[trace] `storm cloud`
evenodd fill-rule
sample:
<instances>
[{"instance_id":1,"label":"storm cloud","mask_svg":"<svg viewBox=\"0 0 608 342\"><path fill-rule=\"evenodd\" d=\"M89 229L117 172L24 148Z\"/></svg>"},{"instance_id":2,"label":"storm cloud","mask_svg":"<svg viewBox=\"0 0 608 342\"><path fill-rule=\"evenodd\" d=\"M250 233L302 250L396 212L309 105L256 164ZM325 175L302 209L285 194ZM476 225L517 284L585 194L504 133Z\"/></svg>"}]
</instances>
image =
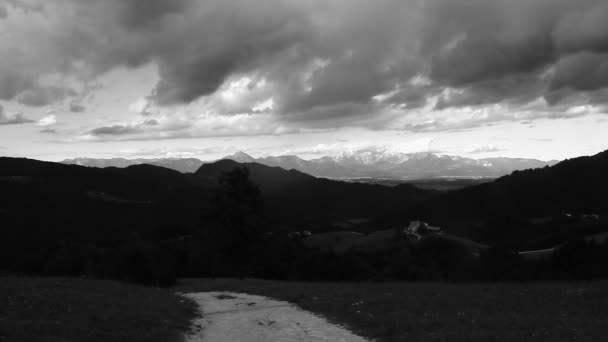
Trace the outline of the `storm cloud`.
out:
<instances>
[{"instance_id":1,"label":"storm cloud","mask_svg":"<svg viewBox=\"0 0 608 342\"><path fill-rule=\"evenodd\" d=\"M228 82L247 77L252 80L249 89L259 95L257 103L272 98L274 112L281 120L322 126L325 121L339 126L340 122L389 111L405 112L425 106L437 110L498 104L515 108L543 98L550 106L581 96L590 104L608 103L603 91L608 85L608 3L604 0L380 0L372 2L361 0L267 0L204 0L107 0L5 1L6 15L0 21L0 27L11 35L0 35L0 100L17 99L27 105L45 105L77 94L44 91L40 81L44 76L60 74L75 80L87 81L119 67L134 68L153 63L158 67L159 81L147 98L156 105L163 107L211 100ZM90 132L96 135L113 135L133 132L117 126ZM235 114L225 105L217 107L218 114ZM257 113L253 108L238 107L238 112Z\"/></svg>"}]
</instances>

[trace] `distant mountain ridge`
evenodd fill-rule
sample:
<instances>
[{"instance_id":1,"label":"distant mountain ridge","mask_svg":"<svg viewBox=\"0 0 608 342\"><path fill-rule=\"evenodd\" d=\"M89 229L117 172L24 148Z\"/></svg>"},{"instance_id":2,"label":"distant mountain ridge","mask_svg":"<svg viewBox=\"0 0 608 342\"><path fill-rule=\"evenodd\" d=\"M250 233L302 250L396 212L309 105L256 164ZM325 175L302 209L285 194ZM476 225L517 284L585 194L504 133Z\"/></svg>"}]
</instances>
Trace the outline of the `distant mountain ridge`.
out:
<instances>
[{"instance_id":1,"label":"distant mountain ridge","mask_svg":"<svg viewBox=\"0 0 608 342\"><path fill-rule=\"evenodd\" d=\"M238 152L220 159L227 159L242 163L257 163L268 166L279 167L288 170L292 169L318 177L329 178L354 178L363 177L382 178L409 178L462 177L499 177L517 170L531 169L554 165L558 161L543 161L534 159L516 158L493 158L475 159L456 156L440 155L432 153L412 153L408 154L395 152L360 151L351 153L345 153L335 156L326 156L316 159L306 160L294 155L271 156L255 158L243 152ZM193 158L181 159L177 158L135 159L114 158L110 159L78 158L61 161L65 164L73 164L92 167L127 167L132 165L147 164L169 168L184 173L193 173L204 164L209 163Z\"/></svg>"},{"instance_id":2,"label":"distant mountain ridge","mask_svg":"<svg viewBox=\"0 0 608 342\"><path fill-rule=\"evenodd\" d=\"M163 167L184 173L194 173L204 162L195 158L155 158L149 159L139 158L135 159L115 158L104 159L92 158L75 158L61 161L62 164L76 165L101 168L111 167L124 168L136 165L146 164Z\"/></svg>"}]
</instances>

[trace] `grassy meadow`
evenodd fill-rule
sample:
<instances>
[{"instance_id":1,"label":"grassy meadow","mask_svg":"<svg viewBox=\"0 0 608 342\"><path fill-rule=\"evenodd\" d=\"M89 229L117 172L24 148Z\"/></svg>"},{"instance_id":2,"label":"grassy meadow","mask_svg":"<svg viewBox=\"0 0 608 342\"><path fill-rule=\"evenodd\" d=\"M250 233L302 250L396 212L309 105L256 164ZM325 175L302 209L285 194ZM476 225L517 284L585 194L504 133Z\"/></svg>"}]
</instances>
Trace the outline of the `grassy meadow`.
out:
<instances>
[{"instance_id":1,"label":"grassy meadow","mask_svg":"<svg viewBox=\"0 0 608 342\"><path fill-rule=\"evenodd\" d=\"M605 339L608 322L608 282L546 283L495 283L473 284L425 283L343 283L287 282L244 279L180 279L177 287L165 289L138 286L111 281L61 278L0 277L0 341L7 342L85 341L100 342L126 341L133 342L154 341L167 342L180 341L197 311L195 304L174 294L177 292L232 291L266 296L295 303L300 307L326 317L331 321L346 326L361 335L377 341L598 341Z\"/></svg>"},{"instance_id":2,"label":"grassy meadow","mask_svg":"<svg viewBox=\"0 0 608 342\"><path fill-rule=\"evenodd\" d=\"M0 277L0 342L112 342L116 341L143 342L161 341L174 342L181 341L184 332L188 330L190 321L197 313L197 306L188 300L174 294L171 290L132 285L112 281L59 278Z\"/></svg>"},{"instance_id":3,"label":"grassy meadow","mask_svg":"<svg viewBox=\"0 0 608 342\"><path fill-rule=\"evenodd\" d=\"M210 291L234 291L267 296L292 302L304 309L320 314L339 324L343 324L362 335L378 341L483 341L600 341L606 339L608 320L608 282L573 283L505 284L490 283L484 284L410 283L311 283L224 279L183 279L177 290L187 292Z\"/></svg>"}]
</instances>

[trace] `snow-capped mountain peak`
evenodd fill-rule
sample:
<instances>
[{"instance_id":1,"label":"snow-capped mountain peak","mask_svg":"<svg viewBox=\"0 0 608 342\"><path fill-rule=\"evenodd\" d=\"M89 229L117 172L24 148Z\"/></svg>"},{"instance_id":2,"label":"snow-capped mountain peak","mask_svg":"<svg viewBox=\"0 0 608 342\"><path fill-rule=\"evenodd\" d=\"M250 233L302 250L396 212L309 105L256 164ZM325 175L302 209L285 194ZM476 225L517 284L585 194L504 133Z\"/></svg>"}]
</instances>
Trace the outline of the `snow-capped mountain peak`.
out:
<instances>
[{"instance_id":1,"label":"snow-capped mountain peak","mask_svg":"<svg viewBox=\"0 0 608 342\"><path fill-rule=\"evenodd\" d=\"M239 151L231 155L227 156L221 159L229 159L235 161L239 163L249 163L254 162L257 160L245 152Z\"/></svg>"}]
</instances>

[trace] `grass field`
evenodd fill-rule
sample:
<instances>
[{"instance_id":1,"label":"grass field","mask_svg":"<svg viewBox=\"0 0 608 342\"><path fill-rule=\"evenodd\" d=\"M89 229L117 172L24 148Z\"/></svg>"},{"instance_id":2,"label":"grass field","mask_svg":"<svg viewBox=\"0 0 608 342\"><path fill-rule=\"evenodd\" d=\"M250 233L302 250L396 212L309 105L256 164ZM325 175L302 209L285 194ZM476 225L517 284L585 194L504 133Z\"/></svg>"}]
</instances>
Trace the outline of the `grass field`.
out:
<instances>
[{"instance_id":1,"label":"grass field","mask_svg":"<svg viewBox=\"0 0 608 342\"><path fill-rule=\"evenodd\" d=\"M77 341L107 342L120 341L179 341L183 333L188 330L190 321L197 313L193 303L175 295L174 292L231 291L262 295L292 302L307 310L320 314L339 324L344 324L361 335L381 341L603 341L608 332L608 282L571 283L514 284L362 283L312 283L225 279L181 279L178 287L170 289L157 289L107 281L60 278L34 278L0 277L0 341L16 342Z\"/></svg>"},{"instance_id":2,"label":"grass field","mask_svg":"<svg viewBox=\"0 0 608 342\"><path fill-rule=\"evenodd\" d=\"M183 333L189 329L189 322L196 315L197 309L194 303L175 295L171 290L150 288L109 281L60 278L42 278L0 277L0 341L5 342L63 342L72 341L103 342L124 341L133 342L180 341Z\"/></svg>"},{"instance_id":3,"label":"grass field","mask_svg":"<svg viewBox=\"0 0 608 342\"><path fill-rule=\"evenodd\" d=\"M404 283L307 283L224 279L213 280L203 279L183 279L176 290L186 292L213 291L232 291L263 295L292 302L303 308L322 315L337 323L342 323L362 335L380 341L560 341L603 341L608 334L608 282L577 283L515 284L442 284Z\"/></svg>"}]
</instances>

